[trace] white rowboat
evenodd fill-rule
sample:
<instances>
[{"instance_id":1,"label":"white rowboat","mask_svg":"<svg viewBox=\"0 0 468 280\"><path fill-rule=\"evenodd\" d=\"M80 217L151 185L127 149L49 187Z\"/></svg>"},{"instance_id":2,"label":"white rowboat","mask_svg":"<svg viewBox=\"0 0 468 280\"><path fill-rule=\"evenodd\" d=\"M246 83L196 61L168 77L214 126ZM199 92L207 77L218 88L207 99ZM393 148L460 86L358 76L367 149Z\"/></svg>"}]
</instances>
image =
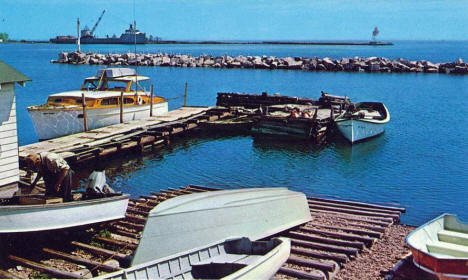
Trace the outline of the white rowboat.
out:
<instances>
[{"instance_id":1,"label":"white rowboat","mask_svg":"<svg viewBox=\"0 0 468 280\"><path fill-rule=\"evenodd\" d=\"M386 125L390 120L390 114L383 103L375 102L361 102L355 104L355 109L352 111L348 111L335 119L336 124L338 129L349 142L353 143L377 136L383 133Z\"/></svg>"},{"instance_id":2,"label":"white rowboat","mask_svg":"<svg viewBox=\"0 0 468 280\"><path fill-rule=\"evenodd\" d=\"M0 233L30 232L50 230L66 228L95 223L124 218L129 200L129 195L117 195L109 197L60 203L28 205L6 205L0 206Z\"/></svg>"},{"instance_id":3,"label":"white rowboat","mask_svg":"<svg viewBox=\"0 0 468 280\"><path fill-rule=\"evenodd\" d=\"M231 279L270 279L288 258L290 253L290 240L287 238L277 238L267 241L258 241L252 242L247 238L237 238L210 245L199 249L195 248L157 261L153 261L109 274L103 275L104 279L222 279L226 280Z\"/></svg>"}]
</instances>

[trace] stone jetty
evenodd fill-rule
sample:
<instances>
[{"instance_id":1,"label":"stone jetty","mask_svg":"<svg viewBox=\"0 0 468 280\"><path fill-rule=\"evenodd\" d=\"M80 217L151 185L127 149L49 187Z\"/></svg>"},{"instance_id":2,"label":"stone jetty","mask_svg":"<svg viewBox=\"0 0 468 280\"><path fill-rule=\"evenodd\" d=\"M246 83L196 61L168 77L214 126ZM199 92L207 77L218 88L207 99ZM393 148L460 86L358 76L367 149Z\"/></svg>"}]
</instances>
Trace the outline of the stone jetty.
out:
<instances>
[{"instance_id":1,"label":"stone jetty","mask_svg":"<svg viewBox=\"0 0 468 280\"><path fill-rule=\"evenodd\" d=\"M57 60L52 60L51 63L76 64L103 65L115 66L128 65L172 67L199 67L222 68L267 69L303 70L307 71L352 72L370 72L401 73L406 72L421 73L468 74L468 63L465 63L461 58L453 62L439 63L435 63L423 60L415 61L409 61L401 58L394 60L377 57L358 57L337 59L312 57L285 57L281 58L272 56L220 56L202 55L195 57L190 55L158 53L152 54L137 54L133 53L113 54L87 53L75 52L60 52Z\"/></svg>"}]
</instances>

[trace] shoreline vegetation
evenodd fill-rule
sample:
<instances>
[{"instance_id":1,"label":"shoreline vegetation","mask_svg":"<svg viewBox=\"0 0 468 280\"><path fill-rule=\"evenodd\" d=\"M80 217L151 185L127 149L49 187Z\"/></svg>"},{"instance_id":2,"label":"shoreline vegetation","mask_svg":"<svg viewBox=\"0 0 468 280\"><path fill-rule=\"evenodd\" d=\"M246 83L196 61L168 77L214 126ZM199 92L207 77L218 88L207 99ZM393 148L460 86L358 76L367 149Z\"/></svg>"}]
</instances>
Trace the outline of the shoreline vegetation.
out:
<instances>
[{"instance_id":1,"label":"shoreline vegetation","mask_svg":"<svg viewBox=\"0 0 468 280\"><path fill-rule=\"evenodd\" d=\"M131 65L146 66L173 67L186 67L225 68L264 69L302 70L307 71L342 72L405 73L428 73L459 74L463 75L468 74L468 63L466 63L460 58L453 62L448 62L434 63L426 60L410 61L401 58L394 60L377 57L361 57L333 59L327 57L323 58L313 57L283 57L283 58L272 56L221 56L201 55L197 57L189 55L178 54L156 53L138 54L132 53L114 54L84 53L83 52L61 52L58 56L58 60L51 60L52 63L79 65L85 64L92 65L125 66Z\"/></svg>"}]
</instances>

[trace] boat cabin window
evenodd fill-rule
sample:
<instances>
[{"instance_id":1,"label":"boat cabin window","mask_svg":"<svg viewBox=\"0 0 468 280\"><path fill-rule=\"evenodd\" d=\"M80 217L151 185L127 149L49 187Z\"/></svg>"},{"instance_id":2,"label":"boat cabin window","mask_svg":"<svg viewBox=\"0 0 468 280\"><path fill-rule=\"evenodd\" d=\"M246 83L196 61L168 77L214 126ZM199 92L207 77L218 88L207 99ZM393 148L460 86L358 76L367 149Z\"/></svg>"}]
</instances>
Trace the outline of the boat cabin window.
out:
<instances>
[{"instance_id":1,"label":"boat cabin window","mask_svg":"<svg viewBox=\"0 0 468 280\"><path fill-rule=\"evenodd\" d=\"M101 101L101 105L117 105L119 104L118 100L119 99L114 97L112 98L106 98Z\"/></svg>"},{"instance_id":2,"label":"boat cabin window","mask_svg":"<svg viewBox=\"0 0 468 280\"><path fill-rule=\"evenodd\" d=\"M125 97L124 100L124 104L133 104L135 102L133 98Z\"/></svg>"},{"instance_id":3,"label":"boat cabin window","mask_svg":"<svg viewBox=\"0 0 468 280\"><path fill-rule=\"evenodd\" d=\"M81 90L95 90L97 87L99 80L85 80L85 81L82 87L81 86Z\"/></svg>"},{"instance_id":4,"label":"boat cabin window","mask_svg":"<svg viewBox=\"0 0 468 280\"><path fill-rule=\"evenodd\" d=\"M59 103L63 102L63 99L62 98L55 98L51 101L55 103Z\"/></svg>"},{"instance_id":5,"label":"boat cabin window","mask_svg":"<svg viewBox=\"0 0 468 280\"><path fill-rule=\"evenodd\" d=\"M126 91L127 86L127 82L125 81L103 81L99 89L100 90L120 91Z\"/></svg>"},{"instance_id":6,"label":"boat cabin window","mask_svg":"<svg viewBox=\"0 0 468 280\"><path fill-rule=\"evenodd\" d=\"M82 104L82 99L76 99L75 102L77 104Z\"/></svg>"},{"instance_id":7,"label":"boat cabin window","mask_svg":"<svg viewBox=\"0 0 468 280\"><path fill-rule=\"evenodd\" d=\"M127 81L120 81L104 80L99 83L99 79L95 80L85 80L85 81L81 89L90 91L91 90L113 91L126 91L127 87Z\"/></svg>"}]
</instances>

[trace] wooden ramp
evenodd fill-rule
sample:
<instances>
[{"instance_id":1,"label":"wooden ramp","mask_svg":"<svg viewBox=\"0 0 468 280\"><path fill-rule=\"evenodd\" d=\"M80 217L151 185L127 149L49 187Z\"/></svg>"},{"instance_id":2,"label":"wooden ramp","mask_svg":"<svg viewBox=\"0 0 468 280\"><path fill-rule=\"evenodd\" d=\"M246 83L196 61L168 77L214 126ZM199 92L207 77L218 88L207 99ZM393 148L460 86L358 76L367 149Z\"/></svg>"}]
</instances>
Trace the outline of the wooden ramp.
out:
<instances>
[{"instance_id":1,"label":"wooden ramp","mask_svg":"<svg viewBox=\"0 0 468 280\"><path fill-rule=\"evenodd\" d=\"M405 212L405 208L314 197L308 197L309 205L313 219L308 223L278 234L291 238L292 244L291 254L288 260L278 272L275 278L320 279L332 279L340 269L343 264L352 259L363 250L372 246L375 241L383 236L387 228L394 223L399 221L400 214ZM138 246L140 235L144 228L148 214L157 205L163 201L181 195L197 192L216 191L216 189L199 186L189 185L188 187L175 189L171 188L141 196L137 199L131 199L127 210L126 219L105 223L83 230L83 235L78 239L72 239L65 237L60 245L53 243L61 250L48 248L49 244L39 244L35 251L41 251L40 258L33 259L22 251L20 256L6 252L11 268L0 275L5 278L21 278L16 265L26 266L33 269L36 273L41 272L49 277L70 278L88 278L92 276L102 276L107 273L118 270L128 265L130 260Z\"/></svg>"},{"instance_id":2,"label":"wooden ramp","mask_svg":"<svg viewBox=\"0 0 468 280\"><path fill-rule=\"evenodd\" d=\"M20 160L23 160L29 153L52 152L58 153L70 163L79 163L88 160L132 149L143 149L147 146L162 144L171 136L197 128L202 123L230 116L229 112L226 108L212 107L181 107L166 114L144 119L100 128L89 131L44 141L20 147L19 152Z\"/></svg>"}]
</instances>

